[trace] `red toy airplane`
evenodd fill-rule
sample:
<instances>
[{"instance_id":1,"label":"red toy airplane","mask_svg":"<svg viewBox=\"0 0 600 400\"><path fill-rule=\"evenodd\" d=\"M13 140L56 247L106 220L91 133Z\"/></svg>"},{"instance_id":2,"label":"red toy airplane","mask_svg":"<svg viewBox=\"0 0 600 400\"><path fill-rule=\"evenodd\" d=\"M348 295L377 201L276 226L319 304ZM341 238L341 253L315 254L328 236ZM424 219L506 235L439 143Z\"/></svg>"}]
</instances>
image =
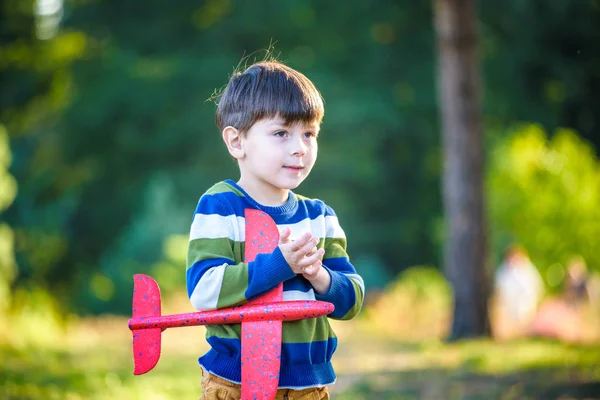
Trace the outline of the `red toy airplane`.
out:
<instances>
[{"instance_id":1,"label":"red toy airplane","mask_svg":"<svg viewBox=\"0 0 600 400\"><path fill-rule=\"evenodd\" d=\"M241 345L242 385L242 400L259 398L274 399L278 385L281 349L282 321L290 321L317 317L330 314L335 309L331 303L319 301L282 301L283 284L279 284L275 289L241 306L210 311L170 315L161 315L161 303L159 285L150 276L139 274L134 276L133 309L128 325L133 335L134 374L139 375L150 371L159 361L161 350L161 334L166 328L214 324L228 324L241 323L242 332ZM245 262L252 262L258 253L271 253L279 243L279 233L273 220L266 213L248 208L245 212L246 230Z\"/></svg>"}]
</instances>

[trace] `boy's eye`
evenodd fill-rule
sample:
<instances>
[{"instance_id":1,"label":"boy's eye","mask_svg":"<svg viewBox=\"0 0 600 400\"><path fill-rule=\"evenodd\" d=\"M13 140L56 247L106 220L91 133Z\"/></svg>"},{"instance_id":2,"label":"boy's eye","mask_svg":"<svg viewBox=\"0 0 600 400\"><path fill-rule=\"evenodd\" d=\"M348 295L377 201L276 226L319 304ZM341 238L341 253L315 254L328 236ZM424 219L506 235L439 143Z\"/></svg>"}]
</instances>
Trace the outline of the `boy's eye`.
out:
<instances>
[{"instance_id":1,"label":"boy's eye","mask_svg":"<svg viewBox=\"0 0 600 400\"><path fill-rule=\"evenodd\" d=\"M305 134L304 132L304 137L307 138L317 138L317 134L313 132L306 132Z\"/></svg>"},{"instance_id":2,"label":"boy's eye","mask_svg":"<svg viewBox=\"0 0 600 400\"><path fill-rule=\"evenodd\" d=\"M278 137L285 137L287 136L287 132L285 131L277 131L279 132L275 132L274 135Z\"/></svg>"}]
</instances>

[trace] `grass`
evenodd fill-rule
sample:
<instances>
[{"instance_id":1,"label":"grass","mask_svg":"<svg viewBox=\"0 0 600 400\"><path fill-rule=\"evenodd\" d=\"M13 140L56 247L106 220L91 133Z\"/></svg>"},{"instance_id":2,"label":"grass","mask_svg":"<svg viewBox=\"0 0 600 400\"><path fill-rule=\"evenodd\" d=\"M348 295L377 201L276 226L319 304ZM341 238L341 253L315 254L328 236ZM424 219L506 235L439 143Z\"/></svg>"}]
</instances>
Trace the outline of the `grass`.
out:
<instances>
[{"instance_id":1,"label":"grass","mask_svg":"<svg viewBox=\"0 0 600 400\"><path fill-rule=\"evenodd\" d=\"M597 342L588 344L569 344L556 341L527 339L499 342L491 340L474 340L448 344L440 340L447 318L447 293L443 291L421 291L430 301L417 301L415 285L397 284L358 318L349 322L332 321L341 343L333 359L339 380L329 388L334 399L503 399L600 399L600 347ZM195 359L207 349L203 327L170 329L164 332L162 356L156 368L143 376L134 376L131 352L131 334L127 327L127 318L111 316L94 318L61 320L48 309L34 307L0 317L0 325L7 327L0 333L0 400L25 399L192 399L200 396L200 372ZM187 304L174 301L164 306L164 313L188 312ZM432 314L432 304L441 307L437 314L422 317L423 309ZM386 320L394 322L392 331L381 326ZM406 308L408 304L420 304L415 308ZM398 291L411 298L403 300ZM392 307L396 301L402 308Z\"/></svg>"}]
</instances>

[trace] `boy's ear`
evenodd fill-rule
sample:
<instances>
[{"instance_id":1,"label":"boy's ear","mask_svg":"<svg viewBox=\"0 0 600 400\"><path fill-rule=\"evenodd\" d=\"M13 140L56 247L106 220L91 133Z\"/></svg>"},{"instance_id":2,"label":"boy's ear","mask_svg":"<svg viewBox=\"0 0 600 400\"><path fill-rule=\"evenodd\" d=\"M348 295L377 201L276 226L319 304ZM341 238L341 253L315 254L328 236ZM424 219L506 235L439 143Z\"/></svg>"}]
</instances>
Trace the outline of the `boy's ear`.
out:
<instances>
[{"instance_id":1,"label":"boy's ear","mask_svg":"<svg viewBox=\"0 0 600 400\"><path fill-rule=\"evenodd\" d=\"M228 126L223 129L222 136L223 139L231 156L238 160L244 157L244 151L242 145L242 140L240 132L235 128L231 126Z\"/></svg>"}]
</instances>

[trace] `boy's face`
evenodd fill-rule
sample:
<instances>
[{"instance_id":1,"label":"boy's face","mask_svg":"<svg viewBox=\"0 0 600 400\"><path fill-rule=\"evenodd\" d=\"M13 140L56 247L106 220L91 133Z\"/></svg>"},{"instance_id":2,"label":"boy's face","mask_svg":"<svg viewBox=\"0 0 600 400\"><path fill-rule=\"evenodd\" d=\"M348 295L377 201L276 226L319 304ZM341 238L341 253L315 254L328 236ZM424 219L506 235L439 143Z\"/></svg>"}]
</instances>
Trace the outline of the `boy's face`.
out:
<instances>
[{"instance_id":1,"label":"boy's face","mask_svg":"<svg viewBox=\"0 0 600 400\"><path fill-rule=\"evenodd\" d=\"M311 124L297 122L287 126L282 118L268 118L257 121L246 134L240 137L241 145L241 155L238 159L241 173L240 185L254 197L277 199L286 199L288 190L296 188L309 174L317 158L317 137L319 130L319 126L316 122Z\"/></svg>"}]
</instances>

